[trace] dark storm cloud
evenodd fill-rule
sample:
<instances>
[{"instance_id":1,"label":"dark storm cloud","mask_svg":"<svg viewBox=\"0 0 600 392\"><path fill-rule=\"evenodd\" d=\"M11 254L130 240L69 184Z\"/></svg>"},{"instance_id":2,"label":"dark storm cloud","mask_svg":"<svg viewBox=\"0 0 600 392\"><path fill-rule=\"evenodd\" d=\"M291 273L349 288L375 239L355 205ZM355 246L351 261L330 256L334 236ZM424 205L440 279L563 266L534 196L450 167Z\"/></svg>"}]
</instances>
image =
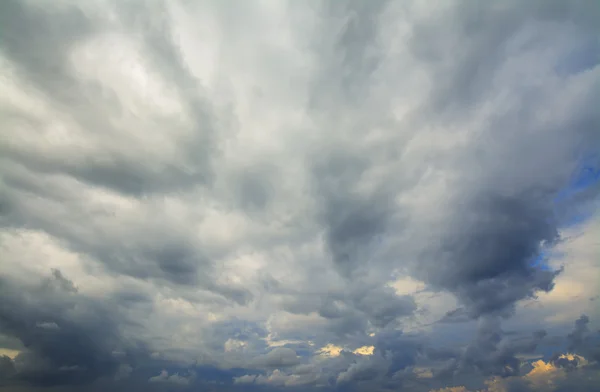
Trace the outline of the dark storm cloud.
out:
<instances>
[{"instance_id":1,"label":"dark storm cloud","mask_svg":"<svg viewBox=\"0 0 600 392\"><path fill-rule=\"evenodd\" d=\"M355 307L368 315L371 322L376 328L384 328L394 321L403 316L410 316L416 309L416 305L413 297L409 296L399 296L390 288L381 288L383 289L362 290L358 290L352 294Z\"/></svg>"},{"instance_id":2,"label":"dark storm cloud","mask_svg":"<svg viewBox=\"0 0 600 392\"><path fill-rule=\"evenodd\" d=\"M516 302L521 299L534 296L537 291L550 291L557 272L542 270L533 267L529 264L539 250L540 243L555 241L557 234L556 227L547 221L552 212L539 211L536 203L515 197L507 198L485 195L482 201L471 201L465 209L457 209L454 216L449 220L449 226L456 228L448 231L447 237L437 254L428 254L420 267L424 269L421 275L433 284L448 289L457 294L465 305L468 313L473 317L488 313L510 311Z\"/></svg>"},{"instance_id":3,"label":"dark storm cloud","mask_svg":"<svg viewBox=\"0 0 600 392\"><path fill-rule=\"evenodd\" d=\"M480 135L465 147L463 156L457 155L451 163L456 166L455 193L447 195L452 205L442 225L431 230L439 238L426 249L414 267L414 274L435 287L453 292L465 306L466 313L473 318L492 313L509 315L520 300L535 297L537 292L550 292L558 272L533 267L530 262L539 254L542 245L548 246L558 242L560 225L553 199L568 180L568 172L577 164L578 154L582 147L600 146L597 111L588 106L593 97L585 97L583 107L572 117L559 124L537 124L534 115L542 110L538 100L523 100L523 108L510 107L507 113L491 114L489 126L476 130ZM411 45L422 65L430 68L433 85L429 102L433 106L424 106L412 115L417 122L442 120L447 117L432 115L442 110L460 127L469 106L479 100L486 100L497 86L491 82L502 77L506 59L521 55L526 48L517 45L521 28L527 36L526 15L561 23L559 16L551 12L554 6L525 8L525 14L517 7L497 8L482 4L473 7L458 1L459 7L451 9L452 19L442 13L414 29ZM327 243L335 266L342 275L348 277L364 276L364 271L372 268L371 256L379 244L378 239L394 230L396 236L405 228L400 218L407 214L393 204L393 197L411 182L382 183L374 192L359 192L357 188L374 162L374 157L365 150L354 150L350 140L386 116L383 107L378 119L365 118L351 111L339 111L339 120L323 120L332 130L336 146L316 152L314 170L316 199L320 201L319 214L325 229ZM364 46L375 54L369 61L377 61L377 39L370 26L377 23L379 8L361 12L355 10L349 11L359 22L347 24L336 49L347 54L337 65L339 73L354 75L348 85L366 83L376 70L356 59L368 60ZM414 256L399 249L390 263L401 266ZM335 132L337 124L356 116L352 130L343 134ZM339 94L346 110L352 106L352 99L360 99L361 92ZM344 38L359 26L369 33L350 44ZM524 83L523 96L542 93ZM338 81L337 73L324 67L321 72ZM549 38L534 36L532 40L544 46ZM326 89L320 85L314 90L317 97ZM340 87L331 87L330 91L342 91ZM439 165L435 160L424 165ZM329 110L336 113L337 107L331 106Z\"/></svg>"},{"instance_id":4,"label":"dark storm cloud","mask_svg":"<svg viewBox=\"0 0 600 392\"><path fill-rule=\"evenodd\" d=\"M482 137L469 147L469 154L460 165L458 188L440 238L441 246L434 245L427 250L416 268L418 276L434 285L454 292L464 305L467 313L473 318L492 313L509 314L518 301L552 289L554 279L560 271L555 272L532 267L530 262L540 251L540 245L556 243L560 226L553 199L568 180L565 169L575 167L582 148L597 146L600 140L596 131L599 118L597 112L584 104L584 109L563 124L545 125L545 129L527 119L518 120L523 109L510 109L511 115L493 116L488 128L477 130ZM455 18L441 18L454 26L450 33L442 33L448 27L434 21L419 27L413 37L415 51L430 51L421 53L424 63L433 68L436 85L430 101L437 109L461 116L469 112L462 109L488 96L493 78L501 78L502 63L518 53L511 44L517 38L516 31L527 28L523 16L533 11L527 7L524 15L519 8L507 7L500 10L481 4L474 6L464 4L449 12L455 13ZM536 131L530 135L519 131L526 126ZM439 36L457 44L434 42ZM531 104L525 103L532 114L540 110ZM483 165L476 169L469 165ZM490 154L492 143L495 152ZM448 62L451 57L456 61Z\"/></svg>"},{"instance_id":5,"label":"dark storm cloud","mask_svg":"<svg viewBox=\"0 0 600 392\"><path fill-rule=\"evenodd\" d=\"M531 264L544 249L560 242L561 227L578 205L590 206L599 191L593 185L557 206L555 197L565 188L583 153L600 149L597 78L594 59L581 54L581 47L597 49L598 10L582 2L447 3L442 10L425 2L329 1L307 6L275 2L255 7L223 2L158 4L138 1L41 4L8 0L0 4L0 59L12 69L6 72L7 98L0 107L10 137L0 140L0 246L11 256L0 284L0 349L20 351L15 360L0 355L0 377L6 385L71 386L71 390L246 390L399 390L462 382L475 385L490 375L504 377L511 390L531 387L522 380L520 354L532 354L545 339L543 330L521 337L503 331L502 320L512 316L521 301L552 290L560 272ZM94 43L114 33L107 52L130 51L136 65L96 56L97 69L139 67L144 75L141 85L102 73L88 78L76 60L81 48L104 54ZM140 89L153 82L169 87L141 100L175 100L173 114L159 114L167 102L139 110L118 87ZM588 318L580 318L568 340L574 350L596 359ZM466 326L447 347L429 344L427 337L466 321L478 324L473 337ZM63 265L78 276L56 269L37 285L31 254L48 255L39 265ZM68 144L44 138L47 123L82 137ZM408 333L429 310L443 319L430 332ZM556 366L578 373L580 362L557 357ZM425 289L404 288L401 278L409 276ZM338 356L323 354L329 342L344 349ZM441 293L449 293L459 301L446 307ZM417 376L424 366L430 366L431 379ZM438 297L423 299L422 291L436 291Z\"/></svg>"},{"instance_id":6,"label":"dark storm cloud","mask_svg":"<svg viewBox=\"0 0 600 392\"><path fill-rule=\"evenodd\" d=\"M54 270L52 276L33 286L25 284L18 285L2 277L0 285L3 300L0 306L0 328L2 332L20 340L25 348L12 360L3 357L3 371L9 374L9 379L30 384L50 386L54 385L75 384L90 382L101 376L112 376L117 370L122 360L131 360L144 352L136 341L125 339L121 334L120 325L129 322L113 308L110 303L104 304L79 295L72 282L62 275L60 271ZM121 358L114 355L118 351L124 354Z\"/></svg>"},{"instance_id":7,"label":"dark storm cloud","mask_svg":"<svg viewBox=\"0 0 600 392\"><path fill-rule=\"evenodd\" d=\"M343 372L338 376L337 383L343 385L352 382L370 381L385 373L385 367L383 368L375 361L372 358L360 360L350 365L347 370Z\"/></svg>"},{"instance_id":8,"label":"dark storm cloud","mask_svg":"<svg viewBox=\"0 0 600 392\"><path fill-rule=\"evenodd\" d=\"M573 331L567 336L567 347L569 351L580 354L589 360L600 361L600 331L592 332L589 327L590 320L587 315L581 315L574 323Z\"/></svg>"},{"instance_id":9,"label":"dark storm cloud","mask_svg":"<svg viewBox=\"0 0 600 392\"><path fill-rule=\"evenodd\" d=\"M505 376L520 375L520 370L521 360L516 356L519 354L530 354L534 352L540 342L546 335L546 331L535 331L530 337L520 338L512 338L506 337L504 332L501 330L499 320L494 318L485 318L480 321L475 339L467 348L460 360L458 372L465 371L469 372L474 369L486 376Z\"/></svg>"},{"instance_id":10,"label":"dark storm cloud","mask_svg":"<svg viewBox=\"0 0 600 392\"><path fill-rule=\"evenodd\" d=\"M569 334L568 339L569 337L569 349L572 350L578 347L581 347L585 338L589 332L588 323L589 325L589 318L587 315L583 315L574 322L575 326L573 332Z\"/></svg>"},{"instance_id":11,"label":"dark storm cloud","mask_svg":"<svg viewBox=\"0 0 600 392\"><path fill-rule=\"evenodd\" d=\"M376 342L374 344L375 352L381 355L390 361L387 372L390 376L397 372L405 369L415 364L418 356L422 353L426 346L421 337L417 336L407 336L395 329L390 331L385 331L377 336Z\"/></svg>"},{"instance_id":12,"label":"dark storm cloud","mask_svg":"<svg viewBox=\"0 0 600 392\"><path fill-rule=\"evenodd\" d=\"M600 374L597 362L590 362L593 356L584 356L593 353L589 348L600 347L597 340L591 339L585 330L586 317L582 315L575 323L574 331L566 337L568 341L573 342L574 335L586 335L588 339L579 354L558 352L551 356L547 361L541 360L536 364L541 367L536 369L528 363L521 363L521 375L511 375L507 377L490 379L487 383L491 387L485 390L490 392L498 390L512 392L531 392L543 390L556 391L593 391L600 380ZM520 353L527 352L522 349L527 349L538 343L544 337L544 333L538 332L533 337L525 346L518 349ZM578 350L571 346L568 350Z\"/></svg>"},{"instance_id":13,"label":"dark storm cloud","mask_svg":"<svg viewBox=\"0 0 600 392\"><path fill-rule=\"evenodd\" d=\"M10 380L14 377L17 372L13 361L10 357L3 355L0 358L0 380ZM0 381L0 385L2 385L2 381Z\"/></svg>"}]
</instances>

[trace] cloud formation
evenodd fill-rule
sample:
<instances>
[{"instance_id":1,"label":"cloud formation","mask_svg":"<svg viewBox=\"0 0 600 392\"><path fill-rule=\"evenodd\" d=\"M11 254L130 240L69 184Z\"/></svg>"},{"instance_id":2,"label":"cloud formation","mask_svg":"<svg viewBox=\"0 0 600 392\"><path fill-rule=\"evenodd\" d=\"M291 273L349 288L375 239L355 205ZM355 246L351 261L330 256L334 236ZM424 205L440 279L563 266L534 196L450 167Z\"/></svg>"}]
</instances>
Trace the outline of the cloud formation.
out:
<instances>
[{"instance_id":1,"label":"cloud formation","mask_svg":"<svg viewBox=\"0 0 600 392\"><path fill-rule=\"evenodd\" d=\"M527 390L542 388L589 390L600 360L597 299L598 221L600 117L597 107L600 92L600 9L590 2L516 1L474 3L456 0L440 4L412 1L227 2L57 1L6 0L0 3L0 109L3 129L0 149L0 390L195 390L399 390Z\"/></svg>"}]
</instances>

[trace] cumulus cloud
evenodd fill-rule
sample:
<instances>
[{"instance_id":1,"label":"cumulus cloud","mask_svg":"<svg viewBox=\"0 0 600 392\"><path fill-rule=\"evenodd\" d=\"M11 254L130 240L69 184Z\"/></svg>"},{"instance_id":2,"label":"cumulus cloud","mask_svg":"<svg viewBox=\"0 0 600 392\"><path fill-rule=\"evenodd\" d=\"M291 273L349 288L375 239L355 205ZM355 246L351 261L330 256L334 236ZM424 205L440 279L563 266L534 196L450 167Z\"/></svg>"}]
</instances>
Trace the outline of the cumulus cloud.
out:
<instances>
[{"instance_id":1,"label":"cumulus cloud","mask_svg":"<svg viewBox=\"0 0 600 392\"><path fill-rule=\"evenodd\" d=\"M181 388L328 388L368 390L467 388L531 388L533 374L548 365L565 374L562 385L574 384L576 372L590 372L598 360L597 311L593 307L598 248L592 227L598 222L600 123L599 10L589 2L515 1L472 3L456 0L438 4L416 1L219 2L55 1L8 0L0 2L0 109L3 128L0 151L0 387L165 390L176 384ZM540 354L545 365L524 363L523 357Z\"/></svg>"}]
</instances>

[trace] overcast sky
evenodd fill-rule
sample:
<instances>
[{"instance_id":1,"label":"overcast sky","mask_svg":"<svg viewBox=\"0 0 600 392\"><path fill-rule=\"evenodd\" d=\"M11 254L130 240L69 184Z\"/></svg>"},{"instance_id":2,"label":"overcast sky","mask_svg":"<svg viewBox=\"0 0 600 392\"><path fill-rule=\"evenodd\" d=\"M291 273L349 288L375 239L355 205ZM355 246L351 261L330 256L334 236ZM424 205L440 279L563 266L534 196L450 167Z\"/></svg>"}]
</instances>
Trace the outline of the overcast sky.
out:
<instances>
[{"instance_id":1,"label":"overcast sky","mask_svg":"<svg viewBox=\"0 0 600 392\"><path fill-rule=\"evenodd\" d=\"M177 0L1 0L0 17L0 392L169 391L449 391L460 392L593 391L600 383L600 89L600 7L595 0L412 1L356 0L305 1Z\"/></svg>"}]
</instances>

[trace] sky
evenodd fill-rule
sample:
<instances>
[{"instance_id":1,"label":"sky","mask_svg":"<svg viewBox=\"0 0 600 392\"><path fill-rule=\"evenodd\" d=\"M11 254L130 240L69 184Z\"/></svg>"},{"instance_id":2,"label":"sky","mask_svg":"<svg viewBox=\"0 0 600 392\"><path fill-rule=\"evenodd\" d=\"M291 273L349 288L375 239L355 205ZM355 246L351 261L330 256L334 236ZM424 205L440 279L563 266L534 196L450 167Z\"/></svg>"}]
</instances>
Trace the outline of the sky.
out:
<instances>
[{"instance_id":1,"label":"sky","mask_svg":"<svg viewBox=\"0 0 600 392\"><path fill-rule=\"evenodd\" d=\"M595 391L600 381L600 4L591 0L468 1L318 0L169 0L2 0L0 10L0 392L150 391L365 392L395 391L452 392Z\"/></svg>"}]
</instances>

